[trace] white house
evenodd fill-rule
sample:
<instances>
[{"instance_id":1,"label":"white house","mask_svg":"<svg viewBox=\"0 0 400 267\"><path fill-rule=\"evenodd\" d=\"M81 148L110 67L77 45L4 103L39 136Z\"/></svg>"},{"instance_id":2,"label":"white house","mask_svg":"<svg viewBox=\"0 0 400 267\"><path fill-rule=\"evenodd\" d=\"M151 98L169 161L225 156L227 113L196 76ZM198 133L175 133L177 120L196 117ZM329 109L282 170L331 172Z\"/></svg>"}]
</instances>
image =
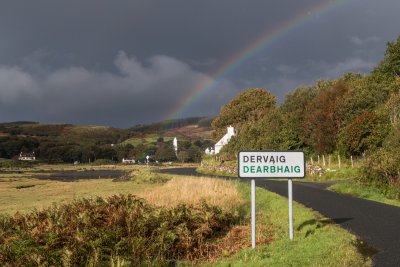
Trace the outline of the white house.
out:
<instances>
[{"instance_id":1,"label":"white house","mask_svg":"<svg viewBox=\"0 0 400 267\"><path fill-rule=\"evenodd\" d=\"M206 148L205 153L205 154L209 155L212 154L210 155L215 154L214 148L210 147L208 148Z\"/></svg>"},{"instance_id":2,"label":"white house","mask_svg":"<svg viewBox=\"0 0 400 267\"><path fill-rule=\"evenodd\" d=\"M215 145L214 149L210 148L207 148L205 151L206 154L218 154L222 148L223 147L227 144L228 144L231 138L235 135L234 128L235 127L230 126L228 127L227 128L227 132Z\"/></svg>"},{"instance_id":3,"label":"white house","mask_svg":"<svg viewBox=\"0 0 400 267\"><path fill-rule=\"evenodd\" d=\"M178 142L176 136L173 140L173 145L176 156L177 156L178 152Z\"/></svg>"},{"instance_id":4,"label":"white house","mask_svg":"<svg viewBox=\"0 0 400 267\"><path fill-rule=\"evenodd\" d=\"M129 159L128 157L127 159L123 158L122 161L123 164L135 164L136 163L135 159L131 158Z\"/></svg>"},{"instance_id":5,"label":"white house","mask_svg":"<svg viewBox=\"0 0 400 267\"><path fill-rule=\"evenodd\" d=\"M34 152L30 153L26 153L20 152L19 158L17 158L21 161L34 161L36 159L35 154Z\"/></svg>"}]
</instances>

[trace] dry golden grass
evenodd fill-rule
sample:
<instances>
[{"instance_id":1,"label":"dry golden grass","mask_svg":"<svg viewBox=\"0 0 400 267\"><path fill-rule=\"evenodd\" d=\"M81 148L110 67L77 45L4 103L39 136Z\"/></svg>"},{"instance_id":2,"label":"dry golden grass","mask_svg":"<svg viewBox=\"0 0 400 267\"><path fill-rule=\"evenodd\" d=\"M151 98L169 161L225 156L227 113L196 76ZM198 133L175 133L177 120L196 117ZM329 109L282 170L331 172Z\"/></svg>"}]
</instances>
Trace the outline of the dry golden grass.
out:
<instances>
[{"instance_id":1,"label":"dry golden grass","mask_svg":"<svg viewBox=\"0 0 400 267\"><path fill-rule=\"evenodd\" d=\"M187 177L183 178L174 178L162 186L156 188L148 189L142 192L137 192L138 196L142 197L149 201L149 202L159 206L172 206L183 203L196 205L197 204L204 200L209 204L216 205L228 209L234 209L240 206L244 201L241 197L239 192L238 192L236 183L231 181L208 178L200 178Z\"/></svg>"}]
</instances>

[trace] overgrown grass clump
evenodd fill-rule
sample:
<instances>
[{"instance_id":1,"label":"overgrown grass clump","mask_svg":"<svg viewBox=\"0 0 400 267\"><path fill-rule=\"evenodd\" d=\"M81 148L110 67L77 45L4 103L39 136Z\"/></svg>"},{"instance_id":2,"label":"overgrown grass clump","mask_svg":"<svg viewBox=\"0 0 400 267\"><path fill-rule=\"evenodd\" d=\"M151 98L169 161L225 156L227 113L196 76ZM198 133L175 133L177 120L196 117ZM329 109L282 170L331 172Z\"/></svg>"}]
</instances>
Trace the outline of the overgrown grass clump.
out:
<instances>
[{"instance_id":1,"label":"overgrown grass clump","mask_svg":"<svg viewBox=\"0 0 400 267\"><path fill-rule=\"evenodd\" d=\"M169 265L181 260L195 260L203 257L212 250L214 240L227 232L233 225L238 223L239 217L216 206L210 206L204 202L198 206L185 205L183 204L168 208L162 208L151 205L143 200L132 195L114 195L106 199L100 198L80 199L67 204L55 204L49 208L25 214L17 213L13 216L1 215L0 220L0 266L105 266Z\"/></svg>"}]
</instances>

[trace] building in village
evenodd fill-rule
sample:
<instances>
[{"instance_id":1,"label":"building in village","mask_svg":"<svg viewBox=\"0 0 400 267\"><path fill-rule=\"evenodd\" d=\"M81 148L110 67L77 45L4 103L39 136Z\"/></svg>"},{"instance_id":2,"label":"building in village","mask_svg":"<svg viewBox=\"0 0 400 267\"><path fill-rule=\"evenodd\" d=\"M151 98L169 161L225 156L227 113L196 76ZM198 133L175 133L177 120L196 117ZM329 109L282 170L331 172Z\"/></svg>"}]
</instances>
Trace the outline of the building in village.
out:
<instances>
[{"instance_id":1,"label":"building in village","mask_svg":"<svg viewBox=\"0 0 400 267\"><path fill-rule=\"evenodd\" d=\"M227 128L227 133L215 144L214 148L207 148L205 151L206 154L218 154L223 147L227 144L228 144L230 140L235 134L234 127L230 126L228 127Z\"/></svg>"},{"instance_id":2,"label":"building in village","mask_svg":"<svg viewBox=\"0 0 400 267\"><path fill-rule=\"evenodd\" d=\"M173 141L173 145L176 157L178 154L178 142L176 137L174 137Z\"/></svg>"},{"instance_id":3,"label":"building in village","mask_svg":"<svg viewBox=\"0 0 400 267\"><path fill-rule=\"evenodd\" d=\"M135 164L136 162L137 161L133 158L126 158L128 159L123 158L122 161L123 164Z\"/></svg>"},{"instance_id":4,"label":"building in village","mask_svg":"<svg viewBox=\"0 0 400 267\"><path fill-rule=\"evenodd\" d=\"M36 159L35 154L34 152L30 153L28 153L20 152L20 154L18 158L21 161L35 161Z\"/></svg>"}]
</instances>

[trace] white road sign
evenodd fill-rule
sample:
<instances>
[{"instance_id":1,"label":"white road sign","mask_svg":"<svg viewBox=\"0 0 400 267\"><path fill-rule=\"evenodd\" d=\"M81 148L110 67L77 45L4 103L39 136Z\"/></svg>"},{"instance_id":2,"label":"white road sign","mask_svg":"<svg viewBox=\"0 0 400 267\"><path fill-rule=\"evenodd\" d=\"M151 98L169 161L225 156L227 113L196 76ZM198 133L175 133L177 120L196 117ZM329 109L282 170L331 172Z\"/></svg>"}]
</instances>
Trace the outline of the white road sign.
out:
<instances>
[{"instance_id":1,"label":"white road sign","mask_svg":"<svg viewBox=\"0 0 400 267\"><path fill-rule=\"evenodd\" d=\"M301 151L240 151L238 157L238 173L240 178L304 178L305 174L305 166L304 153Z\"/></svg>"}]
</instances>

